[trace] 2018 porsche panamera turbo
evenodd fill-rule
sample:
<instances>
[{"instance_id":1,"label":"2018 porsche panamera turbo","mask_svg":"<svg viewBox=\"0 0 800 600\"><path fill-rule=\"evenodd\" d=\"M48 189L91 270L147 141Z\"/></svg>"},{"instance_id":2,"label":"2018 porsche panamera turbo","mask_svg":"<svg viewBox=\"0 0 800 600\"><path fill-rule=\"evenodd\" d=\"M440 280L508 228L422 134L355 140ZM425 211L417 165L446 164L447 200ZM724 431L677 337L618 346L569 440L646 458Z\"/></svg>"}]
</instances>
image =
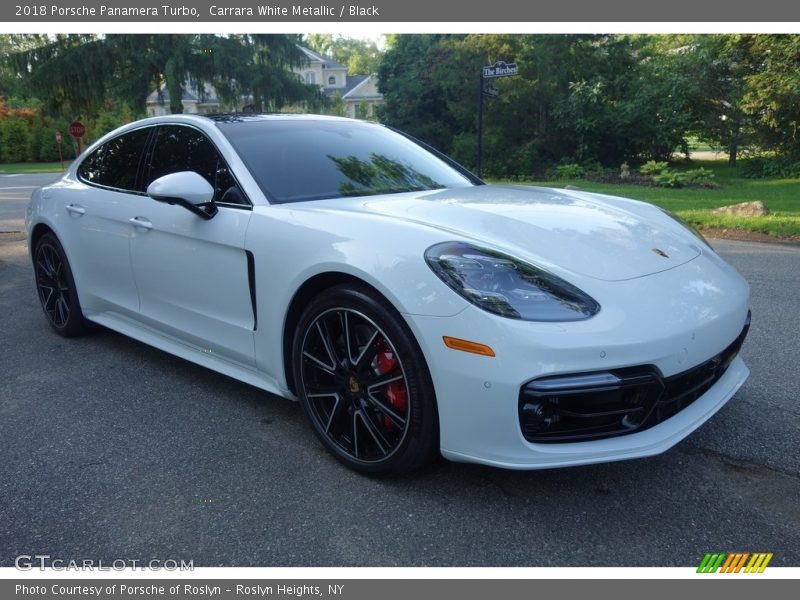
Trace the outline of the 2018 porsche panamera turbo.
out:
<instances>
[{"instance_id":1,"label":"2018 porsche panamera turbo","mask_svg":"<svg viewBox=\"0 0 800 600\"><path fill-rule=\"evenodd\" d=\"M50 325L62 336L81 335L91 321L301 404L321 444L347 466L366 473L400 473L420 466L438 453L450 459L518 469L558 467L641 457L663 452L698 428L734 395L749 373L738 353L749 326L749 286L695 232L664 211L646 203L574 190L488 185L436 151L392 129L376 124L332 117L289 115L170 116L145 119L113 131L88 148L59 180L34 192L25 219L39 298Z\"/></svg>"}]
</instances>

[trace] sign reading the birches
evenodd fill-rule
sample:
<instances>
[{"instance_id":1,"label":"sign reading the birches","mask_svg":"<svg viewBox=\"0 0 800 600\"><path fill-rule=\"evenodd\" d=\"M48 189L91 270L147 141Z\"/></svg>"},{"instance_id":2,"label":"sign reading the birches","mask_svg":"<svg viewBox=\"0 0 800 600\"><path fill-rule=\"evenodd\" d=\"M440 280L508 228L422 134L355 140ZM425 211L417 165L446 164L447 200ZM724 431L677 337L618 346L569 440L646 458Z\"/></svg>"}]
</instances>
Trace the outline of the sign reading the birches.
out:
<instances>
[{"instance_id":1,"label":"sign reading the birches","mask_svg":"<svg viewBox=\"0 0 800 600\"><path fill-rule=\"evenodd\" d=\"M482 69L482 75L484 79L493 78L505 77L518 75L518 68L516 63L507 63L504 61L497 61L494 65L488 66L484 66Z\"/></svg>"}]
</instances>

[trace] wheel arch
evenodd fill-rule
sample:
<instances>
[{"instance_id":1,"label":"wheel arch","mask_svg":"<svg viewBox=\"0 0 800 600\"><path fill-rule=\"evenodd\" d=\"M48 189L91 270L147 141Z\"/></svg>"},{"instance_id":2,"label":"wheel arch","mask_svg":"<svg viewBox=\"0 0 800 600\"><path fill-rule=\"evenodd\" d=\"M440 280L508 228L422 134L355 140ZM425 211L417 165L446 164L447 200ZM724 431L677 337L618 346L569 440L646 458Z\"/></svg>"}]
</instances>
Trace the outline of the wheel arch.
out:
<instances>
[{"instance_id":1,"label":"wheel arch","mask_svg":"<svg viewBox=\"0 0 800 600\"><path fill-rule=\"evenodd\" d=\"M72 337L81 335L87 332L87 322L83 314L80 302L80 297L71 264L70 258L61 240L54 229L46 222L39 222L31 227L29 238L29 252L37 285L37 295L40 295L38 288L39 277L37 273L38 264L36 250L44 236L50 236L56 246L55 250L62 256L58 257L64 263L66 274L66 289L70 293L67 301L69 308L76 315L73 319L72 312L68 314L67 320L62 326L56 325L51 319L50 324L58 334L64 337ZM44 310L47 314L47 309L42 302Z\"/></svg>"},{"instance_id":2,"label":"wheel arch","mask_svg":"<svg viewBox=\"0 0 800 600\"><path fill-rule=\"evenodd\" d=\"M42 222L38 223L32 228L29 241L29 252L32 257L38 242L44 234L51 233L61 244L60 240L53 229L45 223Z\"/></svg>"},{"instance_id":3,"label":"wheel arch","mask_svg":"<svg viewBox=\"0 0 800 600\"><path fill-rule=\"evenodd\" d=\"M289 304L284 321L282 336L282 354L284 375L288 389L295 395L297 394L294 384L292 354L293 334L304 308L315 297L325 289L344 284L349 284L367 289L381 298L397 310L393 303L380 291L361 278L344 272L330 271L314 275L308 279L298 288Z\"/></svg>"}]
</instances>

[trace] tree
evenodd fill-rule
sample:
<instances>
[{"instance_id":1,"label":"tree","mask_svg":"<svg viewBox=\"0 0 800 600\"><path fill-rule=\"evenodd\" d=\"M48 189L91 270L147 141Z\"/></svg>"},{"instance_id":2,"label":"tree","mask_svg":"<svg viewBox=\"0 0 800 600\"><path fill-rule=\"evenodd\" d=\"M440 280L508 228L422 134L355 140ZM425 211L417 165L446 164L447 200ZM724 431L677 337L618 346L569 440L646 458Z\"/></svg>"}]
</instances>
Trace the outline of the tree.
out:
<instances>
[{"instance_id":1,"label":"tree","mask_svg":"<svg viewBox=\"0 0 800 600\"><path fill-rule=\"evenodd\" d=\"M375 41L355 38L339 35L319 33L306 35L305 42L310 48L317 52L331 57L338 62L346 66L349 74L372 74L377 72L384 54L378 46Z\"/></svg>"},{"instance_id":2,"label":"tree","mask_svg":"<svg viewBox=\"0 0 800 600\"><path fill-rule=\"evenodd\" d=\"M442 44L448 36L423 34L397 36L386 53L378 71L378 87L384 98L384 103L378 107L378 115L382 122L405 131L445 152L450 151L455 133L459 130L457 117L448 105L447 97L454 89L450 81L444 79L444 74L439 68L447 58L448 51Z\"/></svg>"},{"instance_id":3,"label":"tree","mask_svg":"<svg viewBox=\"0 0 800 600\"><path fill-rule=\"evenodd\" d=\"M800 35L761 35L751 37L750 44L751 61L756 64L747 77L747 85L743 94L742 105L752 120L756 140L763 149L774 151L793 161L800 161Z\"/></svg>"},{"instance_id":4,"label":"tree","mask_svg":"<svg viewBox=\"0 0 800 600\"><path fill-rule=\"evenodd\" d=\"M491 85L499 90L499 98L484 101L483 168L491 176L509 177L541 174L548 166L561 160L618 167L623 161L636 162L669 158L676 148L685 145L687 132L697 125L695 112L700 86L694 78L689 58L654 36L587 35L517 35L495 34L458 36L393 36L380 71L380 85L384 95L381 119L406 130L450 154L468 166L474 165L476 153L478 82L480 68L500 60L518 63L519 76L492 80Z\"/></svg>"},{"instance_id":5,"label":"tree","mask_svg":"<svg viewBox=\"0 0 800 600\"><path fill-rule=\"evenodd\" d=\"M46 36L40 35L0 35L0 96L8 97L21 95L20 82L11 63L11 56L19 52L27 50L42 43L40 40L46 38Z\"/></svg>"},{"instance_id":6,"label":"tree","mask_svg":"<svg viewBox=\"0 0 800 600\"><path fill-rule=\"evenodd\" d=\"M169 94L171 113L182 113L182 88L188 81L202 92L204 83L212 83L227 101L235 105L248 96L257 110L278 108L286 102L313 100L316 92L299 82L290 69L302 62L303 57L296 45L299 36L261 34L232 36L197 34L107 35L71 35L37 36L34 47L13 54L10 61L16 76L24 82L29 93L46 99L48 110L74 115L95 113L108 98L124 101L136 112L143 112L146 95L164 83Z\"/></svg>"},{"instance_id":7,"label":"tree","mask_svg":"<svg viewBox=\"0 0 800 600\"><path fill-rule=\"evenodd\" d=\"M625 38L629 45L630 59L623 77L625 83L618 91L617 100L621 118L616 122L618 142L624 144L626 136L631 142L621 154L635 161L654 160L658 161L669 160L676 149L688 147L686 136L697 127L697 106L701 103L702 83L697 77L695 68L696 62L690 46L686 45L684 36L671 36L672 43L663 36L648 36L644 38Z\"/></svg>"},{"instance_id":8,"label":"tree","mask_svg":"<svg viewBox=\"0 0 800 600\"><path fill-rule=\"evenodd\" d=\"M753 143L751 122L743 104L749 76L759 69L760 60L753 52L752 44L756 36L736 34L720 35L664 36L678 39L669 52L678 55L681 72L695 82L697 88L694 101L690 108L695 118L695 125L691 128L700 138L724 149L729 154L729 164L735 167L741 147Z\"/></svg>"},{"instance_id":9,"label":"tree","mask_svg":"<svg viewBox=\"0 0 800 600\"><path fill-rule=\"evenodd\" d=\"M324 112L329 115L344 117L346 116L346 106L341 93L337 90L332 93L327 99Z\"/></svg>"},{"instance_id":10,"label":"tree","mask_svg":"<svg viewBox=\"0 0 800 600\"><path fill-rule=\"evenodd\" d=\"M655 93L645 93L636 74L641 62L631 40L617 36L559 35L492 35L393 37L379 73L384 99L381 116L386 122L408 130L469 166L475 163L476 149L478 82L481 67L499 60L518 63L519 76L494 80L490 83L500 91L499 99L485 101L484 122L484 170L494 176L530 175L563 158L617 165L624 160L672 152L670 145L682 139L674 134L676 109L670 109L668 116L659 117L653 103L662 101ZM635 127L664 121L660 130L653 125L648 129L657 133L672 132L655 143L636 134Z\"/></svg>"},{"instance_id":11,"label":"tree","mask_svg":"<svg viewBox=\"0 0 800 600\"><path fill-rule=\"evenodd\" d=\"M316 86L304 84L291 69L303 65L306 59L297 46L301 38L297 35L253 34L237 36L206 36L203 41L203 53L207 58L204 70L198 71L197 78L213 83L223 101L233 105L238 104L242 98L249 98L253 111L277 111L284 105L295 102L306 102L312 109L321 106L322 99Z\"/></svg>"}]
</instances>

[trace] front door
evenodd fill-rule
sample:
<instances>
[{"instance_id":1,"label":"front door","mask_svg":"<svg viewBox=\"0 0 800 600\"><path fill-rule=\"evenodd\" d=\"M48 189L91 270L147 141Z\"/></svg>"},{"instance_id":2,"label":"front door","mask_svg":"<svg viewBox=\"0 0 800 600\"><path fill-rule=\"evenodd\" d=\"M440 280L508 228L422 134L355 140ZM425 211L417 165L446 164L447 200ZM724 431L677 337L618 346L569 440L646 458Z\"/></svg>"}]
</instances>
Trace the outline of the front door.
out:
<instances>
[{"instance_id":1,"label":"front door","mask_svg":"<svg viewBox=\"0 0 800 600\"><path fill-rule=\"evenodd\" d=\"M140 301L140 312L142 321L196 346L201 351L248 366L254 366L254 329L256 324L251 295L247 255L244 248L245 235L252 211L250 204L224 204L212 219L205 220L177 205L164 204L142 196L132 217L131 260ZM205 177L215 189L215 200L219 199L236 184L226 164L208 138L196 128L179 125L165 125L158 128L145 185L166 174L182 171L194 171ZM246 201L240 193L226 195Z\"/></svg>"}]
</instances>

